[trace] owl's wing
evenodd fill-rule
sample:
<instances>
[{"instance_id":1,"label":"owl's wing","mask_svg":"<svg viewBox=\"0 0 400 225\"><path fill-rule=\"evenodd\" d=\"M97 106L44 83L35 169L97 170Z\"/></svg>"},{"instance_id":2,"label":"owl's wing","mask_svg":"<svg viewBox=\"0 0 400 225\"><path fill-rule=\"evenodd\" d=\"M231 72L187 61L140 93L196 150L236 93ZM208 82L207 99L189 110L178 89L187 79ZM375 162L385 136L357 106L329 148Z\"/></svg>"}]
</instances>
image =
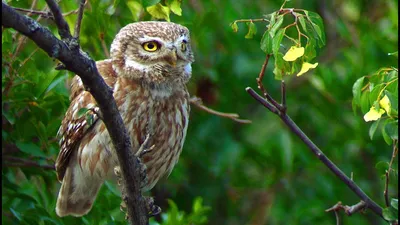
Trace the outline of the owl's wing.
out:
<instances>
[{"instance_id":1,"label":"owl's wing","mask_svg":"<svg viewBox=\"0 0 400 225\"><path fill-rule=\"evenodd\" d=\"M78 75L73 78L71 85L70 105L64 117L57 135L59 138L60 151L56 161L56 167L57 177L59 181L62 181L71 156L74 151L76 151L82 139L99 120L98 116L94 111L96 107L96 102L92 95L87 90L86 92L82 82ZM112 68L111 60L105 60L96 62L98 71L109 86L113 88L116 80L116 74Z\"/></svg>"}]
</instances>

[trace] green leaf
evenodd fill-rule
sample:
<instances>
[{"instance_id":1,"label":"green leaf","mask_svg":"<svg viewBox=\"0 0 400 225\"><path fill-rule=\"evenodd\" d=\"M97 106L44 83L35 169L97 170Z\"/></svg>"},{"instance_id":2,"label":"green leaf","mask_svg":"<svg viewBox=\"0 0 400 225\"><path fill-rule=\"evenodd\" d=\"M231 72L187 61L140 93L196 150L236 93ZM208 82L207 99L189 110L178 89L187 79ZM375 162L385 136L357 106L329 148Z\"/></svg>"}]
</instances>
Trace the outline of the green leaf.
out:
<instances>
[{"instance_id":1,"label":"green leaf","mask_svg":"<svg viewBox=\"0 0 400 225\"><path fill-rule=\"evenodd\" d=\"M181 0L171 0L173 1L168 4L167 4L172 12L177 15L180 16L182 15L181 2Z\"/></svg>"},{"instance_id":2,"label":"green leaf","mask_svg":"<svg viewBox=\"0 0 400 225\"><path fill-rule=\"evenodd\" d=\"M305 47L305 54L304 52L305 61L309 62L316 57L316 44L315 39L311 38L309 38Z\"/></svg>"},{"instance_id":3,"label":"green leaf","mask_svg":"<svg viewBox=\"0 0 400 225\"><path fill-rule=\"evenodd\" d=\"M394 209L398 210L398 199L393 198L391 201L391 205Z\"/></svg>"},{"instance_id":4,"label":"green leaf","mask_svg":"<svg viewBox=\"0 0 400 225\"><path fill-rule=\"evenodd\" d=\"M146 8L146 7L155 5L161 1L159 0L142 0L143 7Z\"/></svg>"},{"instance_id":5,"label":"green leaf","mask_svg":"<svg viewBox=\"0 0 400 225\"><path fill-rule=\"evenodd\" d=\"M378 121L374 121L371 125L369 131L369 135L371 140L373 140L373 138L375 131L376 131L379 124L379 121L381 120L376 120Z\"/></svg>"},{"instance_id":6,"label":"green leaf","mask_svg":"<svg viewBox=\"0 0 400 225\"><path fill-rule=\"evenodd\" d=\"M290 64L284 60L283 59L283 55L281 52L277 52L276 56L275 57L275 65L274 63L275 68L274 68L273 72L275 76L273 77L277 80L282 80L283 76L283 75L291 73L290 72Z\"/></svg>"},{"instance_id":7,"label":"green leaf","mask_svg":"<svg viewBox=\"0 0 400 225\"><path fill-rule=\"evenodd\" d=\"M394 56L398 58L398 51L392 53L388 53L389 56Z\"/></svg>"},{"instance_id":8,"label":"green leaf","mask_svg":"<svg viewBox=\"0 0 400 225\"><path fill-rule=\"evenodd\" d=\"M353 95L353 101L358 105L360 105L361 99L361 90L363 86L363 83L365 78L364 76L358 79L357 80L354 84L352 89Z\"/></svg>"},{"instance_id":9,"label":"green leaf","mask_svg":"<svg viewBox=\"0 0 400 225\"><path fill-rule=\"evenodd\" d=\"M248 32L245 37L247 39L252 39L255 34L257 33L257 29L255 24L253 22L249 22L247 23L248 27Z\"/></svg>"},{"instance_id":10,"label":"green leaf","mask_svg":"<svg viewBox=\"0 0 400 225\"><path fill-rule=\"evenodd\" d=\"M138 21L139 19L140 14L143 8L141 3L137 1L133 1L131 0L126 2L127 6L131 13L133 20L134 21Z\"/></svg>"},{"instance_id":11,"label":"green leaf","mask_svg":"<svg viewBox=\"0 0 400 225\"><path fill-rule=\"evenodd\" d=\"M233 32L236 32L234 33L238 32L238 26L236 22L235 22L231 24L231 29L232 27Z\"/></svg>"},{"instance_id":12,"label":"green leaf","mask_svg":"<svg viewBox=\"0 0 400 225\"><path fill-rule=\"evenodd\" d=\"M325 35L323 21L321 17L316 13L308 11L305 11L305 13L307 17L307 19L310 23L314 32L317 34L318 42L319 47L323 47L325 44Z\"/></svg>"},{"instance_id":13,"label":"green leaf","mask_svg":"<svg viewBox=\"0 0 400 225\"><path fill-rule=\"evenodd\" d=\"M280 29L274 37L273 36L272 42L272 46L273 54L276 56L280 48L281 43L286 30L284 29Z\"/></svg>"},{"instance_id":14,"label":"green leaf","mask_svg":"<svg viewBox=\"0 0 400 225\"><path fill-rule=\"evenodd\" d=\"M389 207L388 208L384 208L382 212L384 219L388 220L389 221L394 221L398 219L398 214L397 210L392 209L394 208Z\"/></svg>"},{"instance_id":15,"label":"green leaf","mask_svg":"<svg viewBox=\"0 0 400 225\"><path fill-rule=\"evenodd\" d=\"M16 145L22 152L26 153L31 156L40 157L46 158L47 156L41 151L40 147L35 144L30 142L26 143L18 141L17 140Z\"/></svg>"},{"instance_id":16,"label":"green leaf","mask_svg":"<svg viewBox=\"0 0 400 225\"><path fill-rule=\"evenodd\" d=\"M272 53L272 38L267 30L266 32L264 32L263 36L260 43L260 47L265 53L270 54Z\"/></svg>"},{"instance_id":17,"label":"green leaf","mask_svg":"<svg viewBox=\"0 0 400 225\"><path fill-rule=\"evenodd\" d=\"M392 121L388 120L390 121L386 123L385 127L385 131L388 136L393 140L398 140L398 125L397 121Z\"/></svg>"},{"instance_id":18,"label":"green leaf","mask_svg":"<svg viewBox=\"0 0 400 225\"><path fill-rule=\"evenodd\" d=\"M384 95L379 96L379 100L378 97L379 93L380 94L382 89L384 88L384 84L379 84L375 86L370 93L369 96L370 103L373 104L377 101L379 101L383 96Z\"/></svg>"},{"instance_id":19,"label":"green leaf","mask_svg":"<svg viewBox=\"0 0 400 225\"><path fill-rule=\"evenodd\" d=\"M170 20L169 16L170 12L170 9L166 6L164 6L160 3L155 4L157 5L150 6L146 8L146 9L150 15L156 19L163 19L169 22Z\"/></svg>"},{"instance_id":20,"label":"green leaf","mask_svg":"<svg viewBox=\"0 0 400 225\"><path fill-rule=\"evenodd\" d=\"M369 92L365 91L366 92L362 92L360 102L361 110L363 114L366 114L370 109L370 105L371 107L369 100Z\"/></svg>"},{"instance_id":21,"label":"green leaf","mask_svg":"<svg viewBox=\"0 0 400 225\"><path fill-rule=\"evenodd\" d=\"M380 175L384 175L387 171L389 168L389 163L385 161L382 161L378 162L375 166L376 170L377 168L377 173Z\"/></svg>"},{"instance_id":22,"label":"green leaf","mask_svg":"<svg viewBox=\"0 0 400 225\"><path fill-rule=\"evenodd\" d=\"M381 131L384 139L387 144L390 145L392 144L392 140L391 138L386 131L386 125L388 121L388 119L382 127Z\"/></svg>"},{"instance_id":23,"label":"green leaf","mask_svg":"<svg viewBox=\"0 0 400 225\"><path fill-rule=\"evenodd\" d=\"M269 29L269 31L271 35L271 37L274 37L276 32L277 32L277 31L281 26L283 22L284 17L285 16L282 15L278 16L278 17L275 23L273 24L272 25L271 29Z\"/></svg>"},{"instance_id":24,"label":"green leaf","mask_svg":"<svg viewBox=\"0 0 400 225\"><path fill-rule=\"evenodd\" d=\"M306 23L304 16L305 15L302 15L296 14L300 16L297 17L304 31L307 32L307 28Z\"/></svg>"}]
</instances>

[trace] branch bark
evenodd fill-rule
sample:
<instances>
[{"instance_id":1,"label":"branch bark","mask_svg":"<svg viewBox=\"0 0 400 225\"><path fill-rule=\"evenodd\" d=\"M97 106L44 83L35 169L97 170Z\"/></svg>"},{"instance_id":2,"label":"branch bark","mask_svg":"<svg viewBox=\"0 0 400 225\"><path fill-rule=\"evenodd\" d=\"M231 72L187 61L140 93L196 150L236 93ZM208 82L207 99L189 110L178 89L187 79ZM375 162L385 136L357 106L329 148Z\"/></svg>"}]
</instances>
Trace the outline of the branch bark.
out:
<instances>
[{"instance_id":1,"label":"branch bark","mask_svg":"<svg viewBox=\"0 0 400 225\"><path fill-rule=\"evenodd\" d=\"M365 202L366 207L371 209L376 214L383 218L382 212L382 208L364 193L362 189L332 162L309 138L297 125L286 113L286 111L282 111L276 108L275 107L271 108L272 104L266 99L261 96L255 92L252 88L249 87L245 89L250 95L260 103L267 108L272 112L278 115L281 119L292 132L297 135L318 158L325 165L341 180L362 200Z\"/></svg>"},{"instance_id":2,"label":"branch bark","mask_svg":"<svg viewBox=\"0 0 400 225\"><path fill-rule=\"evenodd\" d=\"M64 64L66 69L80 76L84 84L96 100L103 116L103 121L109 133L117 153L122 175L126 183L126 201L130 223L138 225L148 224L148 220L146 210L145 203L140 190L140 183L139 166L138 161L132 152L132 147L126 130L114 99L112 91L106 84L100 75L96 67L95 61L79 48L70 48L69 44L55 37L51 32L29 17L21 15L9 6L3 0L2 5L2 26L6 28L12 28L26 36L32 40L52 58L56 58ZM46 0L54 16L56 24L59 29L59 33L63 40L66 38L72 38L68 25L65 21L56 3L51 0Z\"/></svg>"}]
</instances>

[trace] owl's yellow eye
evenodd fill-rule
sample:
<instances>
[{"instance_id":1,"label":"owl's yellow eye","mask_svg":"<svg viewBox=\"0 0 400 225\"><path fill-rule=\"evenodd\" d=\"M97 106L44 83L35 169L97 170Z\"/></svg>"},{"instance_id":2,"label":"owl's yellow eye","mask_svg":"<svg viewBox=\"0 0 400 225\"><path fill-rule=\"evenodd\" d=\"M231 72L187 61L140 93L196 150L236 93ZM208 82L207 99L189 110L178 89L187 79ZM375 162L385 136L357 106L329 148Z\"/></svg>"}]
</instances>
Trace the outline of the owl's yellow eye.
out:
<instances>
[{"instance_id":1,"label":"owl's yellow eye","mask_svg":"<svg viewBox=\"0 0 400 225\"><path fill-rule=\"evenodd\" d=\"M186 51L187 47L186 46L186 42L182 42L181 45L181 51L184 52Z\"/></svg>"},{"instance_id":2,"label":"owl's yellow eye","mask_svg":"<svg viewBox=\"0 0 400 225\"><path fill-rule=\"evenodd\" d=\"M144 49L145 50L149 52L153 52L159 49L159 43L158 43L154 41L151 41L143 43L143 45L142 45Z\"/></svg>"}]
</instances>

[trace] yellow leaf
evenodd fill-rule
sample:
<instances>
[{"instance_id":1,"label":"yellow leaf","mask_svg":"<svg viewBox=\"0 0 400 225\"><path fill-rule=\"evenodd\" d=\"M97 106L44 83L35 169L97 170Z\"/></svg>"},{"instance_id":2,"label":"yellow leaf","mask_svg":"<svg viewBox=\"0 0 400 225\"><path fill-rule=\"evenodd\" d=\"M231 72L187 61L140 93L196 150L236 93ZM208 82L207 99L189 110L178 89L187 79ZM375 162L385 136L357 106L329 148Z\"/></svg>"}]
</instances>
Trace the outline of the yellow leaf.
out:
<instances>
[{"instance_id":1,"label":"yellow leaf","mask_svg":"<svg viewBox=\"0 0 400 225\"><path fill-rule=\"evenodd\" d=\"M170 20L169 15L170 13L170 9L166 6L161 5L163 4L157 3L156 5L150 6L146 8L150 15L156 19L163 19L169 22Z\"/></svg>"},{"instance_id":2,"label":"yellow leaf","mask_svg":"<svg viewBox=\"0 0 400 225\"><path fill-rule=\"evenodd\" d=\"M305 51L304 47L300 47L292 46L284 56L283 59L286 61L294 61L298 58L304 55L304 51Z\"/></svg>"},{"instance_id":3,"label":"yellow leaf","mask_svg":"<svg viewBox=\"0 0 400 225\"><path fill-rule=\"evenodd\" d=\"M387 95L385 95L379 102L380 106L387 112L388 115L390 113L391 105L390 101Z\"/></svg>"},{"instance_id":4,"label":"yellow leaf","mask_svg":"<svg viewBox=\"0 0 400 225\"><path fill-rule=\"evenodd\" d=\"M297 76L301 76L303 74L307 72L311 69L316 68L318 65L318 63L311 64L311 63L306 62L302 64L302 67L300 71L297 75Z\"/></svg>"},{"instance_id":5,"label":"yellow leaf","mask_svg":"<svg viewBox=\"0 0 400 225\"><path fill-rule=\"evenodd\" d=\"M370 112L367 112L364 116L364 120L367 122L371 121L375 121L379 119L380 117L381 119L382 114L386 113L385 112L385 110L381 109L379 109L379 111L373 106L372 106L369 111Z\"/></svg>"}]
</instances>

